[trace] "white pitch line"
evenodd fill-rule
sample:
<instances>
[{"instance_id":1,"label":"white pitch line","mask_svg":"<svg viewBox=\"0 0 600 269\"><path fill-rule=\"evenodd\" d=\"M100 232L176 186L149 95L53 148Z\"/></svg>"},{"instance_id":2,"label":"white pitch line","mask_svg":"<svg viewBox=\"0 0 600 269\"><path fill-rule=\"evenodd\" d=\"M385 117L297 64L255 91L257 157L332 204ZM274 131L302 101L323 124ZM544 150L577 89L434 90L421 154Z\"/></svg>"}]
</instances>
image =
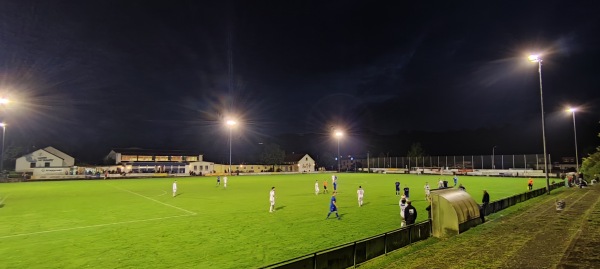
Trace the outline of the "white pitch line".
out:
<instances>
[{"instance_id":1,"label":"white pitch line","mask_svg":"<svg viewBox=\"0 0 600 269\"><path fill-rule=\"evenodd\" d=\"M9 195L5 196L0 202L0 205L2 205L4 201L8 198Z\"/></svg>"},{"instance_id":2,"label":"white pitch line","mask_svg":"<svg viewBox=\"0 0 600 269\"><path fill-rule=\"evenodd\" d=\"M84 229L116 225L134 223L151 221L168 219L172 218L187 217L192 215L187 214L185 215L181 215L165 217L147 219L118 222L110 223L100 224L85 226L66 228L51 230L36 232L27 233L11 235L4 236L0 236L0 239L3 239L24 236L35 235L49 233L74 230L80 229Z\"/></svg>"},{"instance_id":3,"label":"white pitch line","mask_svg":"<svg viewBox=\"0 0 600 269\"><path fill-rule=\"evenodd\" d=\"M198 213L181 208L165 203L162 202L151 198L137 193L132 191L114 186L110 185L113 187L139 196L155 202L160 204L174 208L185 212L192 215L196 215Z\"/></svg>"}]
</instances>

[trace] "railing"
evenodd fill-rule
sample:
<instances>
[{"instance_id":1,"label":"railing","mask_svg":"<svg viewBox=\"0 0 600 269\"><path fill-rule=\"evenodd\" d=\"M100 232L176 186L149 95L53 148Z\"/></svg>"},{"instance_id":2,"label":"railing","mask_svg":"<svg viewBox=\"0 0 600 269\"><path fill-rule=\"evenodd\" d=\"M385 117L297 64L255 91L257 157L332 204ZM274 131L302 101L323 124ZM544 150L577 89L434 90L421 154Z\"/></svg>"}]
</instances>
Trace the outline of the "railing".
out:
<instances>
[{"instance_id":1,"label":"railing","mask_svg":"<svg viewBox=\"0 0 600 269\"><path fill-rule=\"evenodd\" d=\"M279 268L332 269L352 267L365 262L371 259L388 253L413 243L427 239L431 236L431 221L427 220L410 226L384 233L379 235L323 250L270 265L260 268ZM512 196L493 202L486 208L485 213L486 216L527 200L541 195L546 193L546 188L541 188ZM564 186L564 182L561 182L550 185L550 190Z\"/></svg>"},{"instance_id":2,"label":"railing","mask_svg":"<svg viewBox=\"0 0 600 269\"><path fill-rule=\"evenodd\" d=\"M376 257L418 241L424 240L430 237L431 231L431 224L429 220L375 236L339 246L281 262L262 268L316 268L314 269L327 268L334 269L351 267Z\"/></svg>"}]
</instances>

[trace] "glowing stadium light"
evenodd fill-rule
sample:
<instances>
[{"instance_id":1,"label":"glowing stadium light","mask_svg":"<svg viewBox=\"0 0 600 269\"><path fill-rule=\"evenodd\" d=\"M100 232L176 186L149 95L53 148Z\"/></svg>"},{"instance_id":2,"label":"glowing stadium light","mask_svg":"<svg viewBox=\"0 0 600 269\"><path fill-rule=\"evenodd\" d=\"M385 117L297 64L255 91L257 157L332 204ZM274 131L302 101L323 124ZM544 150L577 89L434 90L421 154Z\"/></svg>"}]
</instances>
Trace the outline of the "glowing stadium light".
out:
<instances>
[{"instance_id":1,"label":"glowing stadium light","mask_svg":"<svg viewBox=\"0 0 600 269\"><path fill-rule=\"evenodd\" d=\"M1 99L0 97L0 105L4 105L9 103L11 101L7 98L2 97Z\"/></svg>"},{"instance_id":2,"label":"glowing stadium light","mask_svg":"<svg viewBox=\"0 0 600 269\"><path fill-rule=\"evenodd\" d=\"M528 57L529 61L534 62L541 62L542 60L540 55L534 54L535 55L531 55Z\"/></svg>"}]
</instances>

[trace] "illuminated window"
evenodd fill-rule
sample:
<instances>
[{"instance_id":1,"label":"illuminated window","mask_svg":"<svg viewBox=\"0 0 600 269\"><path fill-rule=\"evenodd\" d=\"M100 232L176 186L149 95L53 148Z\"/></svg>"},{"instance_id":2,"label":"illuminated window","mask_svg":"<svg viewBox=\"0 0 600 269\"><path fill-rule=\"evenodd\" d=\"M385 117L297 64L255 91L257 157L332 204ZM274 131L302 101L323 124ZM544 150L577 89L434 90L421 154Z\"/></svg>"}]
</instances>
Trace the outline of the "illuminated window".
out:
<instances>
[{"instance_id":1,"label":"illuminated window","mask_svg":"<svg viewBox=\"0 0 600 269\"><path fill-rule=\"evenodd\" d=\"M145 156L141 155L139 156L138 156L137 160L140 161L153 161L153 156Z\"/></svg>"},{"instance_id":2,"label":"illuminated window","mask_svg":"<svg viewBox=\"0 0 600 269\"><path fill-rule=\"evenodd\" d=\"M135 155L122 155L121 157L121 161L137 161L137 156Z\"/></svg>"},{"instance_id":3,"label":"illuminated window","mask_svg":"<svg viewBox=\"0 0 600 269\"><path fill-rule=\"evenodd\" d=\"M171 161L176 161L180 162L183 161L183 157L181 156L171 156Z\"/></svg>"},{"instance_id":4,"label":"illuminated window","mask_svg":"<svg viewBox=\"0 0 600 269\"><path fill-rule=\"evenodd\" d=\"M185 157L186 161L198 161L198 156L187 156Z\"/></svg>"},{"instance_id":5,"label":"illuminated window","mask_svg":"<svg viewBox=\"0 0 600 269\"><path fill-rule=\"evenodd\" d=\"M155 156L155 161L169 161L169 157L167 156Z\"/></svg>"}]
</instances>

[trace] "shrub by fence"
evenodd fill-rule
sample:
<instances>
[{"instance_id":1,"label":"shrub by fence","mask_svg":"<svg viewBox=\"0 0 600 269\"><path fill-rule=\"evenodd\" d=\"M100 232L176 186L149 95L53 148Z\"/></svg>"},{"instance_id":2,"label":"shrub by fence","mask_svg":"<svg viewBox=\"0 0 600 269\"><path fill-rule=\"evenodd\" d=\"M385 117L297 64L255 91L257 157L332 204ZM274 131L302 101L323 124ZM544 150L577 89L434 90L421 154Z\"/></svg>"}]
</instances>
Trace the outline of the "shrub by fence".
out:
<instances>
[{"instance_id":1,"label":"shrub by fence","mask_svg":"<svg viewBox=\"0 0 600 269\"><path fill-rule=\"evenodd\" d=\"M431 236L431 221L427 220L410 226L388 232L372 237L305 255L267 266L261 268L275 268L290 269L294 268L311 269L329 269L346 268L358 265L371 259L406 246L413 243L427 239ZM485 212L486 216L522 202L546 193L546 189L542 188L519 194L490 203ZM550 185L550 190L565 186L563 182L561 182Z\"/></svg>"}]
</instances>

